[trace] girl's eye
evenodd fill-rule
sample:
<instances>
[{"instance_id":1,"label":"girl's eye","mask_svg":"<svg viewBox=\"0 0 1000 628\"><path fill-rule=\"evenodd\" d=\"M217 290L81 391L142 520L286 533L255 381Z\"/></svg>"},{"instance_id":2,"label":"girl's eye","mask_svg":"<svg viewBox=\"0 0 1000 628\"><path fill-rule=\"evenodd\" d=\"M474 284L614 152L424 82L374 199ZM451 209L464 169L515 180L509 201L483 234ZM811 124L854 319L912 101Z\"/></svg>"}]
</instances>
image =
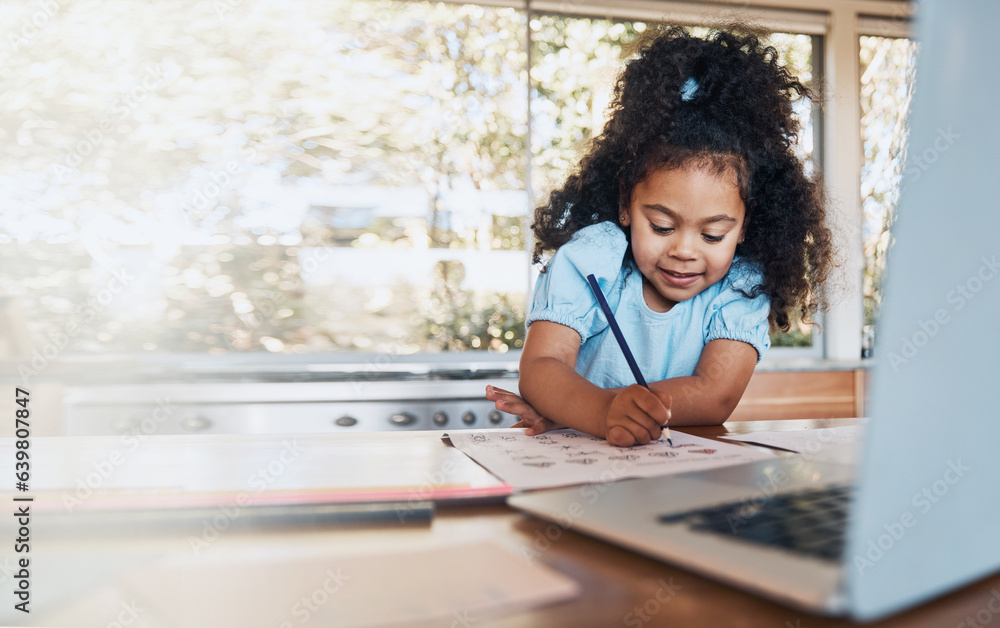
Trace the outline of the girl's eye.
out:
<instances>
[{"instance_id":1,"label":"girl's eye","mask_svg":"<svg viewBox=\"0 0 1000 628\"><path fill-rule=\"evenodd\" d=\"M651 223L651 228L654 233L663 234L668 234L673 231L673 227L661 227Z\"/></svg>"},{"instance_id":2,"label":"girl's eye","mask_svg":"<svg viewBox=\"0 0 1000 628\"><path fill-rule=\"evenodd\" d=\"M707 242L716 243L721 242L724 238L724 236L713 236L705 234L703 236Z\"/></svg>"}]
</instances>

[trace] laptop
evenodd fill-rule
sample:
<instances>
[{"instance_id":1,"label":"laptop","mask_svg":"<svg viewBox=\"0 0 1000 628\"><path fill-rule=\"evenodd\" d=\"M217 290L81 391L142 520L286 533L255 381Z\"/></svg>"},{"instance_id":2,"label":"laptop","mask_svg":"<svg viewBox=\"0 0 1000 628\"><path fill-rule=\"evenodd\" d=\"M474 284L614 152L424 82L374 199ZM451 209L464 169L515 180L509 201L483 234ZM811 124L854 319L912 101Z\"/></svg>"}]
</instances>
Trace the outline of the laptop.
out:
<instances>
[{"instance_id":1,"label":"laptop","mask_svg":"<svg viewBox=\"0 0 1000 628\"><path fill-rule=\"evenodd\" d=\"M622 481L605 485L597 500L581 499L581 487L516 495L507 501L517 509L812 612L873 621L1000 570L1000 222L1000 186L994 184L1000 135L995 103L1000 101L1000 52L995 43L995 25L1000 23L1000 3L921 1L918 29L920 48L908 155L886 276L864 438L857 450L826 450L821 456L784 455L771 460L689 474Z\"/></svg>"}]
</instances>

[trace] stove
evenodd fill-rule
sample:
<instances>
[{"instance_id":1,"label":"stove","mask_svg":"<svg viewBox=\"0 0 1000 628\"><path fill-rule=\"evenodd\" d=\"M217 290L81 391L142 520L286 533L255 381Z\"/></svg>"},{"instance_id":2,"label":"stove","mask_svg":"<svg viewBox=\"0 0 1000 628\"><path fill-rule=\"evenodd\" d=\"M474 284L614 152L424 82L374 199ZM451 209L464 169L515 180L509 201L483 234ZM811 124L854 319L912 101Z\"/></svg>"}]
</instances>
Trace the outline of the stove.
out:
<instances>
[{"instance_id":1,"label":"stove","mask_svg":"<svg viewBox=\"0 0 1000 628\"><path fill-rule=\"evenodd\" d=\"M508 427L517 421L517 417L498 411L484 395L487 384L517 392L517 363L492 361L481 363L406 362L375 370L368 365L341 362L313 364L234 365L184 364L182 368L138 369L125 381L111 381L97 373L66 387L64 395L64 433L70 435L119 435L136 440L155 434L235 434L344 433L378 431L445 430Z\"/></svg>"}]
</instances>

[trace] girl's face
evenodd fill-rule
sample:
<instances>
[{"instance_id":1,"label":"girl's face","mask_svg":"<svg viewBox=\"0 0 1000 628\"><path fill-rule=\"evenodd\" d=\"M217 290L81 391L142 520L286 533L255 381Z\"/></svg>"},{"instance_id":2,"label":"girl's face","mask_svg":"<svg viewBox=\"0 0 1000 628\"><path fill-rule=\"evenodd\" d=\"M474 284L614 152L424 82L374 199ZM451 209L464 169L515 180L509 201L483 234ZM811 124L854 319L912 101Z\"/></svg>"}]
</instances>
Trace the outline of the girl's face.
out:
<instances>
[{"instance_id":1,"label":"girl's face","mask_svg":"<svg viewBox=\"0 0 1000 628\"><path fill-rule=\"evenodd\" d=\"M731 266L737 243L742 241L745 213L745 208L736 183L736 174L729 170L717 175L715 167L694 164L677 168L656 170L636 185L628 204L620 208L620 223L630 230L633 256L643 277L643 295L648 306L654 311L666 312L677 303L691 298L723 278Z\"/></svg>"}]
</instances>

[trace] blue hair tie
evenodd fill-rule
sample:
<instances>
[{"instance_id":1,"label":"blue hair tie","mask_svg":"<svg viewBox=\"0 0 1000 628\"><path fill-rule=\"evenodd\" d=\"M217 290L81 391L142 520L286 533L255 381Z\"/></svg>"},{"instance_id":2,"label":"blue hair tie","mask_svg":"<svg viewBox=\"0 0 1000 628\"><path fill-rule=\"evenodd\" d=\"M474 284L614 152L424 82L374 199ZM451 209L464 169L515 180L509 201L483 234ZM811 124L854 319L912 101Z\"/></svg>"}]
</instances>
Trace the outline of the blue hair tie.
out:
<instances>
[{"instance_id":1,"label":"blue hair tie","mask_svg":"<svg viewBox=\"0 0 1000 628\"><path fill-rule=\"evenodd\" d=\"M689 77L682 86L680 92L681 100L687 102L692 100L699 88L699 84L694 77Z\"/></svg>"}]
</instances>

